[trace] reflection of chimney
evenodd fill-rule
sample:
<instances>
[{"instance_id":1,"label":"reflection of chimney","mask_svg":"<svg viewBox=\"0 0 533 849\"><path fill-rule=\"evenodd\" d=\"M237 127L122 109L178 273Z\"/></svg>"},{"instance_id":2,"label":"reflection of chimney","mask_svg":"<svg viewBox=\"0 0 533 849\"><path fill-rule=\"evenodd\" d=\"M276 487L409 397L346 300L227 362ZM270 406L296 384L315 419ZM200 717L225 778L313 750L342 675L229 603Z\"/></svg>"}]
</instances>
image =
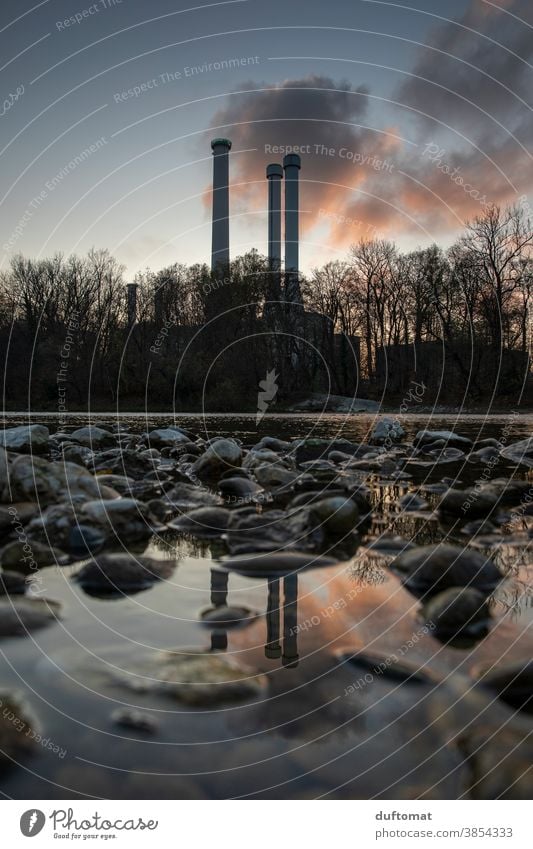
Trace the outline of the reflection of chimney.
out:
<instances>
[{"instance_id":1,"label":"reflection of chimney","mask_svg":"<svg viewBox=\"0 0 533 849\"><path fill-rule=\"evenodd\" d=\"M301 165L300 155L294 154L289 154L284 157L283 166L285 174L285 273L286 277L285 290L285 299L292 303L302 303L298 279L299 271L299 172Z\"/></svg>"},{"instance_id":2,"label":"reflection of chimney","mask_svg":"<svg viewBox=\"0 0 533 849\"><path fill-rule=\"evenodd\" d=\"M214 607L219 607L227 605L228 580L228 573L218 569L211 569L211 602Z\"/></svg>"},{"instance_id":3,"label":"reflection of chimney","mask_svg":"<svg viewBox=\"0 0 533 849\"><path fill-rule=\"evenodd\" d=\"M132 283L127 285L127 305L128 327L131 328L135 324L137 316L137 284Z\"/></svg>"},{"instance_id":4,"label":"reflection of chimney","mask_svg":"<svg viewBox=\"0 0 533 849\"><path fill-rule=\"evenodd\" d=\"M212 228L212 249L211 270L215 271L217 267L224 268L229 265L229 154L231 142L224 138L216 138L211 143L213 154Z\"/></svg>"},{"instance_id":5,"label":"reflection of chimney","mask_svg":"<svg viewBox=\"0 0 533 849\"><path fill-rule=\"evenodd\" d=\"M294 573L284 578L284 617L283 630L284 636L282 662L284 667L297 667L299 660L297 645L297 617L298 576Z\"/></svg>"},{"instance_id":6,"label":"reflection of chimney","mask_svg":"<svg viewBox=\"0 0 533 849\"><path fill-rule=\"evenodd\" d=\"M269 659L275 659L281 657L281 647L279 642L280 632L280 596L279 579L268 579L268 596L266 620L267 628L267 643L265 647L265 656Z\"/></svg>"},{"instance_id":7,"label":"reflection of chimney","mask_svg":"<svg viewBox=\"0 0 533 849\"><path fill-rule=\"evenodd\" d=\"M210 599L214 607L220 607L227 605L228 579L229 575L221 570L215 569L211 569L211 592ZM227 631L223 628L218 629L213 629L211 633L211 649L214 651L226 651L228 644Z\"/></svg>"}]
</instances>

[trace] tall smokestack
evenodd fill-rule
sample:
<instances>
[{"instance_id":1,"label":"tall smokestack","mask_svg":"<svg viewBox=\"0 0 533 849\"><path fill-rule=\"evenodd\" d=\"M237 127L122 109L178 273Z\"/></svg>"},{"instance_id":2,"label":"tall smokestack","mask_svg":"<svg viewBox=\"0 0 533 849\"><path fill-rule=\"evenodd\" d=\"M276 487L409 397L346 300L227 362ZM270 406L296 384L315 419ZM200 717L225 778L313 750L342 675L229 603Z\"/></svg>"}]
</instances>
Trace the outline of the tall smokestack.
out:
<instances>
[{"instance_id":1,"label":"tall smokestack","mask_svg":"<svg viewBox=\"0 0 533 849\"><path fill-rule=\"evenodd\" d=\"M269 283L270 300L278 303L281 299L281 183L283 176L283 167L279 164L274 163L269 165L266 170L268 185L268 249L269 271L270 278Z\"/></svg>"},{"instance_id":2,"label":"tall smokestack","mask_svg":"<svg viewBox=\"0 0 533 849\"><path fill-rule=\"evenodd\" d=\"M266 170L266 174L268 182L268 251L269 265L271 270L279 269L281 265L281 181L283 177L283 169L281 165L277 164L269 164Z\"/></svg>"},{"instance_id":3,"label":"tall smokestack","mask_svg":"<svg viewBox=\"0 0 533 849\"><path fill-rule=\"evenodd\" d=\"M286 276L285 289L285 299L292 303L302 303L298 277L299 273L299 171L301 167L301 160L298 154L289 154L284 157L283 164L285 175L285 272Z\"/></svg>"},{"instance_id":4,"label":"tall smokestack","mask_svg":"<svg viewBox=\"0 0 533 849\"><path fill-rule=\"evenodd\" d=\"M229 152L231 148L231 141L224 138L215 138L211 143L213 155L213 190L212 213L212 249L211 270L214 271L218 268L226 268L229 264Z\"/></svg>"},{"instance_id":5,"label":"tall smokestack","mask_svg":"<svg viewBox=\"0 0 533 849\"><path fill-rule=\"evenodd\" d=\"M135 324L137 316L137 284L132 283L127 285L127 305L128 327L131 327Z\"/></svg>"}]
</instances>

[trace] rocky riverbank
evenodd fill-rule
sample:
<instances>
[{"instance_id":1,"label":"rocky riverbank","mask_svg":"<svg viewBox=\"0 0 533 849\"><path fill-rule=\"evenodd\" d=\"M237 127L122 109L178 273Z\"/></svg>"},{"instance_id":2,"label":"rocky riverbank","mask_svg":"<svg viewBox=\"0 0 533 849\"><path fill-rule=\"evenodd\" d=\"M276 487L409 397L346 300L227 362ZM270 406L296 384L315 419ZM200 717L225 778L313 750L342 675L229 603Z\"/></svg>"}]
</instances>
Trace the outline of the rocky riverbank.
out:
<instances>
[{"instance_id":1,"label":"rocky riverbank","mask_svg":"<svg viewBox=\"0 0 533 849\"><path fill-rule=\"evenodd\" d=\"M158 736L158 724L150 712L160 700L194 710L232 704L240 707L259 733L269 701L277 694L285 722L328 702L328 692L314 683L316 668L333 679L332 688L351 688L341 714L329 712L326 724L332 735L358 715L370 695L386 687L387 697L378 714L389 721L403 701L415 708L421 688L427 688L430 713L451 711L429 736L436 750L451 734L460 782L472 796L491 798L497 791L519 799L532 790L530 780L518 771L527 751L533 708L533 675L530 636L509 624L509 594L530 592L528 552L533 531L533 438L510 443L493 438L475 441L455 431L421 429L409 442L397 418L378 419L367 442L313 438L282 440L268 435L253 444L229 436L210 439L173 424L144 432L105 423L50 432L42 424L9 428L0 433L0 639L10 645L76 616L76 593L116 603L172 581L180 558L161 559L145 549L155 540L186 539L208 548L211 561L211 606L198 612L198 620L211 636L211 645L149 654L113 682L120 691L146 694L145 710L118 709L110 714L112 725ZM0 776L34 757L37 745L21 729L41 725L20 696L0 686L0 699L10 710L0 714ZM268 606L264 611L227 601L228 577L233 574L268 586ZM61 605L42 589L47 569L60 570L72 587L71 605ZM463 700L468 722L481 711L485 725L462 726L456 700ZM324 586L338 586L324 604L317 593L317 575ZM302 735L312 735L313 722L299 719ZM300 686L302 703L293 704L291 686ZM493 761L505 758L496 780L491 772ZM420 779L422 789L432 784L431 768ZM279 664L294 678L279 682ZM227 655L228 633L239 651ZM297 581L311 588L300 598ZM350 668L352 683L341 683ZM372 622L373 633L366 632L363 623ZM504 554L519 551L521 559Z\"/></svg>"}]
</instances>

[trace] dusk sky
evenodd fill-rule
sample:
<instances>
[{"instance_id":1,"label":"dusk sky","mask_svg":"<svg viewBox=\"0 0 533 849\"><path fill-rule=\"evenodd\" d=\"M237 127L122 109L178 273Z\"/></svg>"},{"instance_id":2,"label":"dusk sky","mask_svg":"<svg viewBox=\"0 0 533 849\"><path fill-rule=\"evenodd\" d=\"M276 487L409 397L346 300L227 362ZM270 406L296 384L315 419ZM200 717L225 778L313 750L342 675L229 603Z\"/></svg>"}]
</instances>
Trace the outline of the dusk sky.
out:
<instances>
[{"instance_id":1,"label":"dusk sky","mask_svg":"<svg viewBox=\"0 0 533 849\"><path fill-rule=\"evenodd\" d=\"M18 252L35 257L106 247L126 266L128 278L147 266L156 269L173 262L210 261L211 137L222 135L231 138L231 256L255 247L266 253L266 165L284 158L273 147L302 146L302 270L341 256L360 236L389 238L408 248L431 243L450 244L466 220L482 212L485 204L516 202L531 191L533 4L527 0L448 0L413 0L405 5L377 0L232 0L210 3L128 0L42 0L2 0L0 30L2 63L1 150L2 155L1 268Z\"/></svg>"}]
</instances>

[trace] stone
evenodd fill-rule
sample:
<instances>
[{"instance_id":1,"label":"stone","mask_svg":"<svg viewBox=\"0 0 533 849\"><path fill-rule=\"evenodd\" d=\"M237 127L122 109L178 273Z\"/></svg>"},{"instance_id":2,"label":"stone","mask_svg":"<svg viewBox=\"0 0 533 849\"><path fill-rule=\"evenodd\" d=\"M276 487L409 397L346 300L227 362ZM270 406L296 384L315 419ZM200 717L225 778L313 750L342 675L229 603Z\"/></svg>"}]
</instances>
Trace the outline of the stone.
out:
<instances>
[{"instance_id":1,"label":"stone","mask_svg":"<svg viewBox=\"0 0 533 849\"><path fill-rule=\"evenodd\" d=\"M120 498L111 500L93 500L85 502L81 507L79 513L80 521L96 525L103 530L108 538L132 542L148 539L157 528L157 522L150 512L147 506L138 500L127 498Z\"/></svg>"},{"instance_id":2,"label":"stone","mask_svg":"<svg viewBox=\"0 0 533 849\"><path fill-rule=\"evenodd\" d=\"M263 492L262 486L253 481L241 476L226 478L219 481L219 490L226 502L231 504L240 503L249 503L256 496Z\"/></svg>"},{"instance_id":3,"label":"stone","mask_svg":"<svg viewBox=\"0 0 533 849\"><path fill-rule=\"evenodd\" d=\"M264 448L262 449L254 448L246 454L242 465L243 469L249 470L253 470L258 466L270 464L284 468L288 468L285 460L276 453L271 450Z\"/></svg>"},{"instance_id":4,"label":"stone","mask_svg":"<svg viewBox=\"0 0 533 849\"><path fill-rule=\"evenodd\" d=\"M296 403L289 407L287 411L302 412L329 412L348 413L371 412L378 412L380 407L380 403L370 399L366 399L348 396L342 396L327 394L313 393L304 400Z\"/></svg>"},{"instance_id":5,"label":"stone","mask_svg":"<svg viewBox=\"0 0 533 849\"><path fill-rule=\"evenodd\" d=\"M422 614L426 623L434 627L434 635L444 642L462 639L470 639L477 640L483 637L488 633L490 622L490 614L485 595L477 590L463 587L455 587L444 591L429 599L423 606Z\"/></svg>"},{"instance_id":6,"label":"stone","mask_svg":"<svg viewBox=\"0 0 533 849\"><path fill-rule=\"evenodd\" d=\"M223 605L209 608L201 612L200 617L202 623L212 628L228 629L237 627L241 627L248 624L260 615L246 607L230 607Z\"/></svg>"},{"instance_id":7,"label":"stone","mask_svg":"<svg viewBox=\"0 0 533 849\"><path fill-rule=\"evenodd\" d=\"M50 434L48 428L42 425L24 425L6 429L0 432L0 446L2 446L8 451L26 453L40 453L48 450Z\"/></svg>"},{"instance_id":8,"label":"stone","mask_svg":"<svg viewBox=\"0 0 533 849\"><path fill-rule=\"evenodd\" d=\"M184 483L179 483L176 487L166 492L163 498L176 513L187 512L202 507L222 505L222 498L218 495L198 486Z\"/></svg>"},{"instance_id":9,"label":"stone","mask_svg":"<svg viewBox=\"0 0 533 849\"><path fill-rule=\"evenodd\" d=\"M417 547L402 553L391 564L393 570L400 574L406 587L416 595L436 594L452 587L470 587L478 590L485 595L490 595L496 588L502 579L502 575L492 561L471 549L440 543L440 544Z\"/></svg>"},{"instance_id":10,"label":"stone","mask_svg":"<svg viewBox=\"0 0 533 849\"><path fill-rule=\"evenodd\" d=\"M397 419L389 417L382 417L373 427L370 437L370 442L377 444L382 444L388 442L400 441L405 435L405 431Z\"/></svg>"},{"instance_id":11,"label":"stone","mask_svg":"<svg viewBox=\"0 0 533 849\"><path fill-rule=\"evenodd\" d=\"M169 427L152 430L148 435L148 439L151 446L158 448L165 446L175 447L181 444L190 443L190 438L178 429Z\"/></svg>"},{"instance_id":12,"label":"stone","mask_svg":"<svg viewBox=\"0 0 533 849\"><path fill-rule=\"evenodd\" d=\"M0 550L0 563L4 569L12 570L24 574L30 574L38 569L54 565L66 565L70 560L63 551L51 547L47 544L30 539L25 541L21 539L10 542Z\"/></svg>"},{"instance_id":13,"label":"stone","mask_svg":"<svg viewBox=\"0 0 533 849\"><path fill-rule=\"evenodd\" d=\"M20 698L0 690L0 773L17 766L20 759L32 753L36 746L33 732L37 730L35 724Z\"/></svg>"},{"instance_id":14,"label":"stone","mask_svg":"<svg viewBox=\"0 0 533 849\"><path fill-rule=\"evenodd\" d=\"M488 446L469 453L466 458L468 462L476 463L484 465L484 464L491 463L500 458L500 450L497 448L492 446Z\"/></svg>"},{"instance_id":15,"label":"stone","mask_svg":"<svg viewBox=\"0 0 533 849\"><path fill-rule=\"evenodd\" d=\"M95 426L87 426L75 430L70 436L71 440L91 449L99 449L116 444L116 436L108 430Z\"/></svg>"},{"instance_id":16,"label":"stone","mask_svg":"<svg viewBox=\"0 0 533 849\"><path fill-rule=\"evenodd\" d=\"M24 595L27 588L26 578L19 572L2 570L0 572L0 596L19 595L17 594Z\"/></svg>"},{"instance_id":17,"label":"stone","mask_svg":"<svg viewBox=\"0 0 533 849\"><path fill-rule=\"evenodd\" d=\"M256 467L254 471L255 476L261 487L272 490L284 487L291 488L298 478L298 473L291 471L280 465L264 464Z\"/></svg>"},{"instance_id":18,"label":"stone","mask_svg":"<svg viewBox=\"0 0 533 849\"><path fill-rule=\"evenodd\" d=\"M159 680L156 689L169 695L190 707L212 707L223 704L243 701L259 697L266 687L266 677L237 666L229 657L216 653L205 653L191 650L188 654L166 653L162 665L156 670Z\"/></svg>"},{"instance_id":19,"label":"stone","mask_svg":"<svg viewBox=\"0 0 533 849\"><path fill-rule=\"evenodd\" d=\"M104 452L97 455L92 464L95 472L99 472L129 477L138 480L142 479L146 474L154 470L157 461L151 456L146 456L135 450L130 448L122 448Z\"/></svg>"},{"instance_id":20,"label":"stone","mask_svg":"<svg viewBox=\"0 0 533 849\"><path fill-rule=\"evenodd\" d=\"M30 599L25 598L11 598L7 601L0 599L0 637L24 636L31 632L42 628L59 619L60 607L59 603L45 599Z\"/></svg>"},{"instance_id":21,"label":"stone","mask_svg":"<svg viewBox=\"0 0 533 849\"><path fill-rule=\"evenodd\" d=\"M65 462L49 462L42 458L24 455L20 455L12 462L10 470L10 488L13 500L34 501L43 506L64 501L87 500L101 495L101 489L96 479L84 468L75 463Z\"/></svg>"},{"instance_id":22,"label":"stone","mask_svg":"<svg viewBox=\"0 0 533 849\"><path fill-rule=\"evenodd\" d=\"M216 439L206 450L193 464L191 472L193 477L196 476L202 480L218 479L229 468L241 466L242 458L242 449L237 443L229 439Z\"/></svg>"},{"instance_id":23,"label":"stone","mask_svg":"<svg viewBox=\"0 0 533 849\"><path fill-rule=\"evenodd\" d=\"M291 443L274 437L264 436L253 448L253 450L267 449L273 452L283 452L288 451L291 447Z\"/></svg>"},{"instance_id":24,"label":"stone","mask_svg":"<svg viewBox=\"0 0 533 849\"><path fill-rule=\"evenodd\" d=\"M129 554L122 554L99 555L84 566L74 577L86 592L92 595L103 596L117 596L139 592L150 588L157 581L166 579L172 575L175 565L174 561L157 560L143 556L135 557Z\"/></svg>"},{"instance_id":25,"label":"stone","mask_svg":"<svg viewBox=\"0 0 533 849\"><path fill-rule=\"evenodd\" d=\"M486 490L477 490L473 488L462 490L452 488L445 493L440 500L438 508L441 513L450 515L455 517L470 518L475 518L488 516L496 510L498 502L498 496L491 492Z\"/></svg>"},{"instance_id":26,"label":"stone","mask_svg":"<svg viewBox=\"0 0 533 849\"><path fill-rule=\"evenodd\" d=\"M533 468L533 436L507 446L501 450L501 456L519 465L522 465L528 468Z\"/></svg>"},{"instance_id":27,"label":"stone","mask_svg":"<svg viewBox=\"0 0 533 849\"><path fill-rule=\"evenodd\" d=\"M150 715L144 712L127 708L118 708L110 715L113 723L121 727L149 734L155 733L158 727L157 723Z\"/></svg>"},{"instance_id":28,"label":"stone","mask_svg":"<svg viewBox=\"0 0 533 849\"><path fill-rule=\"evenodd\" d=\"M523 711L529 714L533 714L533 659L508 665L504 668L489 670L479 678L481 685L497 695L503 701L514 709Z\"/></svg>"},{"instance_id":29,"label":"stone","mask_svg":"<svg viewBox=\"0 0 533 849\"><path fill-rule=\"evenodd\" d=\"M354 501L349 498L341 497L329 497L314 503L311 508L312 513L324 526L327 533L334 535L342 535L347 534L355 528L359 520L359 511Z\"/></svg>"},{"instance_id":30,"label":"stone","mask_svg":"<svg viewBox=\"0 0 533 849\"><path fill-rule=\"evenodd\" d=\"M31 546L34 540L48 547L53 546L63 550L67 548L70 530L79 523L74 506L70 504L53 504L43 510L30 521L27 526L27 535Z\"/></svg>"},{"instance_id":31,"label":"stone","mask_svg":"<svg viewBox=\"0 0 533 849\"><path fill-rule=\"evenodd\" d=\"M422 430L417 432L413 442L417 447L426 447L426 444L442 440L449 447L461 449L463 451L469 450L472 446L473 442L469 438L460 436L450 431L443 430L439 431Z\"/></svg>"},{"instance_id":32,"label":"stone","mask_svg":"<svg viewBox=\"0 0 533 849\"><path fill-rule=\"evenodd\" d=\"M269 510L261 513L251 512L245 514L239 511L239 516L229 523L226 538L227 545L231 554L238 554L295 549L308 552L318 551L325 541L325 533L318 518L314 516L308 508L302 508L289 513L279 510Z\"/></svg>"},{"instance_id":33,"label":"stone","mask_svg":"<svg viewBox=\"0 0 533 849\"><path fill-rule=\"evenodd\" d=\"M91 449L85 446L69 442L69 443L61 445L60 457L64 460L63 461L75 463L80 466L85 467L88 462L93 459L94 453Z\"/></svg>"},{"instance_id":34,"label":"stone","mask_svg":"<svg viewBox=\"0 0 533 849\"><path fill-rule=\"evenodd\" d=\"M189 534L203 539L216 538L221 536L226 531L230 515L230 511L224 508L218 507L203 507L191 511L178 517L169 523L169 527L182 533Z\"/></svg>"},{"instance_id":35,"label":"stone","mask_svg":"<svg viewBox=\"0 0 533 849\"><path fill-rule=\"evenodd\" d=\"M106 535L96 528L86 525L79 524L71 528L68 537L66 548L67 552L77 559L83 559L100 551L104 546L106 542Z\"/></svg>"}]
</instances>

